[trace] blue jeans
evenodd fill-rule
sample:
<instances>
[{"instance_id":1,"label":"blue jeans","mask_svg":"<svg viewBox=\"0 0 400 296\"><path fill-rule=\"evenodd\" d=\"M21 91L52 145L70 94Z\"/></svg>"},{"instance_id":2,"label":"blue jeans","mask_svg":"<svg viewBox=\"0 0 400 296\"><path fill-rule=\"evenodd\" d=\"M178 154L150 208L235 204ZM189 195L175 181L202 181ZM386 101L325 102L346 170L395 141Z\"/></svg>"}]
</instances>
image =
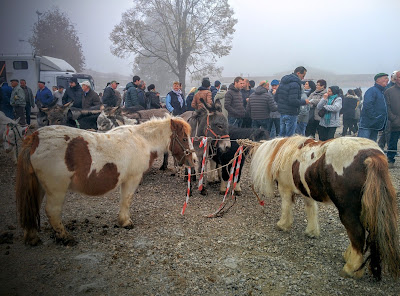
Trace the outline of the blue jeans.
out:
<instances>
[{"instance_id":1,"label":"blue jeans","mask_svg":"<svg viewBox=\"0 0 400 296\"><path fill-rule=\"evenodd\" d=\"M269 119L259 120L254 120L253 118L252 123L252 127L255 128L261 128L267 131L269 130L270 121Z\"/></svg>"},{"instance_id":2,"label":"blue jeans","mask_svg":"<svg viewBox=\"0 0 400 296\"><path fill-rule=\"evenodd\" d=\"M280 132L279 136L282 137L289 137L295 134L297 123L297 115L285 115L281 114L280 121Z\"/></svg>"},{"instance_id":3,"label":"blue jeans","mask_svg":"<svg viewBox=\"0 0 400 296\"><path fill-rule=\"evenodd\" d=\"M387 155L389 164L390 163L394 163L397 149L397 146L398 140L400 136L400 131L392 131L394 132L390 132L390 135L388 145L388 150Z\"/></svg>"},{"instance_id":4,"label":"blue jeans","mask_svg":"<svg viewBox=\"0 0 400 296\"><path fill-rule=\"evenodd\" d=\"M25 108L26 122L29 126L30 125L31 119L30 120L31 112L31 107L30 103L26 103Z\"/></svg>"},{"instance_id":5,"label":"blue jeans","mask_svg":"<svg viewBox=\"0 0 400 296\"><path fill-rule=\"evenodd\" d=\"M297 122L296 133L296 134L305 136L305 132L307 125L308 122Z\"/></svg>"},{"instance_id":6,"label":"blue jeans","mask_svg":"<svg viewBox=\"0 0 400 296\"><path fill-rule=\"evenodd\" d=\"M228 124L235 127L241 127L243 120L244 119L231 117L228 116Z\"/></svg>"},{"instance_id":7,"label":"blue jeans","mask_svg":"<svg viewBox=\"0 0 400 296\"><path fill-rule=\"evenodd\" d=\"M270 121L269 131L270 133L270 139L272 139L279 135L280 131L280 118L271 118Z\"/></svg>"},{"instance_id":8,"label":"blue jeans","mask_svg":"<svg viewBox=\"0 0 400 296\"><path fill-rule=\"evenodd\" d=\"M372 140L376 142L377 141L378 131L379 130L375 130L369 129L359 128L358 133L358 137L361 137L366 138Z\"/></svg>"}]
</instances>

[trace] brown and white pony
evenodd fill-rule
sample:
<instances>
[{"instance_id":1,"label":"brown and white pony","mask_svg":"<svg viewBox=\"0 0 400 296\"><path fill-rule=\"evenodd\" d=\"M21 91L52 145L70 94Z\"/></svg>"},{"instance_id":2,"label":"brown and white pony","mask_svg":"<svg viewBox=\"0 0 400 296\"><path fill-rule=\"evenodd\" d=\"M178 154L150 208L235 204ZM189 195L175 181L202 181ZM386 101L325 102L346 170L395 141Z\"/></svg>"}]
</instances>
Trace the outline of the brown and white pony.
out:
<instances>
[{"instance_id":1,"label":"brown and white pony","mask_svg":"<svg viewBox=\"0 0 400 296\"><path fill-rule=\"evenodd\" d=\"M387 159L385 155L376 143L365 138L344 137L330 140L323 142L300 136L295 136L288 138L278 138L264 143L258 148L253 156L250 171L255 190L270 197L274 196L275 181L278 185L278 189L282 200L282 210L281 217L277 225L281 230L287 231L291 228L293 221L294 194L301 194L304 199L308 223L305 233L311 237L318 237L320 233L317 215L318 211L317 202L332 202L338 208L340 220L347 230L350 241L350 245L344 253L345 265L340 275L357 278L363 277L365 263L369 260L369 267L374 277L379 280L381 276L381 262L386 270L395 277L400 277L400 253L397 223L398 219L396 193L389 176ZM370 249L370 255L364 262L363 255Z\"/></svg>"},{"instance_id":2,"label":"brown and white pony","mask_svg":"<svg viewBox=\"0 0 400 296\"><path fill-rule=\"evenodd\" d=\"M16 196L20 222L25 232L24 237L26 243L34 245L40 241L36 231L40 228L40 205L43 198L46 193L46 214L56 234L56 238L65 244L74 244L72 236L67 233L61 220L61 212L67 190L74 191L85 195L94 196L102 195L121 186L121 197L118 221L122 227L131 228L133 224L129 214L129 208L133 199L133 195L141 180L144 172L149 169L157 155L169 150L176 159L179 165L193 166L197 159L190 140L190 127L183 119L168 116L162 119L153 119L140 125L133 126L129 125L118 127L106 133L98 133L62 126L50 126L41 128L25 140L23 149L18 159L16 187Z\"/></svg>"}]
</instances>

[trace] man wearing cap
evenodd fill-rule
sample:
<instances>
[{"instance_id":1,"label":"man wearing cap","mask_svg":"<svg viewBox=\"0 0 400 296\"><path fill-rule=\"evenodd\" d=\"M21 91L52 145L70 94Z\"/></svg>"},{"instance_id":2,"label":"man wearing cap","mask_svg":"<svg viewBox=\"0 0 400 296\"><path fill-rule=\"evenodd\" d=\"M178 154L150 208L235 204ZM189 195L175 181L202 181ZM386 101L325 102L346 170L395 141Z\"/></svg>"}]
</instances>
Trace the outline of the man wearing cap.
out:
<instances>
[{"instance_id":1,"label":"man wearing cap","mask_svg":"<svg viewBox=\"0 0 400 296\"><path fill-rule=\"evenodd\" d=\"M45 82L43 81L38 81L38 90L36 94L35 99L36 104L39 108L46 107L53 102L54 99L51 91L45 86Z\"/></svg>"},{"instance_id":2,"label":"man wearing cap","mask_svg":"<svg viewBox=\"0 0 400 296\"><path fill-rule=\"evenodd\" d=\"M378 73L374 78L375 82L374 86L368 89L364 96L363 107L361 111L358 135L358 137L362 137L377 141L378 131L383 130L385 127L387 119L387 106L385 101L384 92L385 88L389 82L388 74L384 73Z\"/></svg>"},{"instance_id":3,"label":"man wearing cap","mask_svg":"<svg viewBox=\"0 0 400 296\"><path fill-rule=\"evenodd\" d=\"M394 166L398 140L400 136L400 71L396 71L395 85L388 89L384 93L387 104L388 115L389 125L389 130L390 134L388 144L388 150L387 155L389 164L389 168L393 168Z\"/></svg>"},{"instance_id":4,"label":"man wearing cap","mask_svg":"<svg viewBox=\"0 0 400 296\"><path fill-rule=\"evenodd\" d=\"M270 115L269 126L268 130L270 134L270 138L273 138L279 135L280 131L280 115L279 111L274 111L276 112L270 112ZM279 82L277 79L275 79L270 82L271 88L269 92L272 96L276 103L275 96L276 92L279 86Z\"/></svg>"},{"instance_id":5,"label":"man wearing cap","mask_svg":"<svg viewBox=\"0 0 400 296\"><path fill-rule=\"evenodd\" d=\"M221 82L218 80L217 80L214 82L214 86L211 86L210 90L212 94L212 102L215 102L215 97L219 90L221 85Z\"/></svg>"},{"instance_id":6,"label":"man wearing cap","mask_svg":"<svg viewBox=\"0 0 400 296\"><path fill-rule=\"evenodd\" d=\"M26 122L29 126L30 124L31 108L33 108L35 107L33 94L31 89L26 85L26 80L24 79L20 79L20 87L24 90L25 96L26 105L25 106L25 110Z\"/></svg>"},{"instance_id":7,"label":"man wearing cap","mask_svg":"<svg viewBox=\"0 0 400 296\"><path fill-rule=\"evenodd\" d=\"M59 84L58 89L53 95L55 100L57 100L57 105L63 105L62 103L62 99L64 95L65 91L64 87L61 84L60 86Z\"/></svg>"},{"instance_id":8,"label":"man wearing cap","mask_svg":"<svg viewBox=\"0 0 400 296\"><path fill-rule=\"evenodd\" d=\"M26 125L25 112L25 104L26 106L25 95L24 91L19 85L19 80L17 79L11 79L10 82L11 82L11 86L13 89L11 94L10 103L13 108L15 118L18 119L19 117L19 124L24 125Z\"/></svg>"},{"instance_id":9,"label":"man wearing cap","mask_svg":"<svg viewBox=\"0 0 400 296\"><path fill-rule=\"evenodd\" d=\"M116 81L114 80L110 82L110 85L105 88L104 93L102 99L104 104L108 106L109 107L113 107L117 106L117 101L118 99L116 94L115 93L115 89L116 89L118 84L120 84Z\"/></svg>"},{"instance_id":10,"label":"man wearing cap","mask_svg":"<svg viewBox=\"0 0 400 296\"><path fill-rule=\"evenodd\" d=\"M83 91L82 106L83 109L94 109L101 105L101 102L99 97L97 93L91 89L91 85L89 81L82 81L81 86Z\"/></svg>"},{"instance_id":11,"label":"man wearing cap","mask_svg":"<svg viewBox=\"0 0 400 296\"><path fill-rule=\"evenodd\" d=\"M82 103L83 91L76 77L72 77L69 82L69 86L66 90L63 96L62 101L63 105L64 105L69 102L73 101L73 106L76 108L82 108Z\"/></svg>"}]
</instances>

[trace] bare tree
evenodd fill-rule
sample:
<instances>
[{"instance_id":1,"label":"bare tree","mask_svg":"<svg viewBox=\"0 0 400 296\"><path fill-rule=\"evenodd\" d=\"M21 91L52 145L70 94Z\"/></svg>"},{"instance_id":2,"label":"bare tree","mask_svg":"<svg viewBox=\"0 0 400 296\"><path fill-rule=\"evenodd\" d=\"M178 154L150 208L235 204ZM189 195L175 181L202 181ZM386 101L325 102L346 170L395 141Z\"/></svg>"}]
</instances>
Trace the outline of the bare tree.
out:
<instances>
[{"instance_id":1,"label":"bare tree","mask_svg":"<svg viewBox=\"0 0 400 296\"><path fill-rule=\"evenodd\" d=\"M33 47L36 54L41 56L44 55L62 59L66 61L74 67L78 72L83 70L85 63L85 58L82 51L82 46L74 26L66 14L62 12L57 8L53 8L50 10L45 12L34 25L33 34L29 41Z\"/></svg>"},{"instance_id":2,"label":"bare tree","mask_svg":"<svg viewBox=\"0 0 400 296\"><path fill-rule=\"evenodd\" d=\"M234 13L226 0L134 0L134 7L123 14L121 23L115 26L109 37L113 43L111 50L113 54L119 57L126 57L132 54L145 58L160 60L167 64L172 72L185 87L186 74L199 75L214 73L222 70L214 65L218 58L228 55L231 49L232 36L235 31L234 27L238 20L232 17Z\"/></svg>"}]
</instances>

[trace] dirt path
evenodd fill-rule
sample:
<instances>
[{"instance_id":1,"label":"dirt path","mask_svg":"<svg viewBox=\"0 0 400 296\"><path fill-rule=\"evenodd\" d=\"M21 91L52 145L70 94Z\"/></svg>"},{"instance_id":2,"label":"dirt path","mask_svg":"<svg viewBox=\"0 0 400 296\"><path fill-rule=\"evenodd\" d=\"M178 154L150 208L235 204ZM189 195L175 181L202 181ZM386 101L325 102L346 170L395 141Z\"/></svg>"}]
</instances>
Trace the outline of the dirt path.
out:
<instances>
[{"instance_id":1,"label":"dirt path","mask_svg":"<svg viewBox=\"0 0 400 296\"><path fill-rule=\"evenodd\" d=\"M117 192L100 197L86 197L68 193L63 213L63 220L79 244L73 247L59 246L52 240L52 233L42 208L42 230L40 234L43 244L37 247L27 247L22 242L22 230L17 226L14 193L15 165L0 151L0 233L8 232L14 236L8 242L0 244L0 295L199 295L390 295L400 295L400 283L384 275L382 282L374 282L369 273L360 280L340 278L339 273L343 266L342 253L348 245L348 239L334 206L320 206L321 238L309 239L303 233L306 225L303 202L299 199L295 209L295 223L290 233L279 232L275 227L280 214L280 197L267 199L265 209L258 205L249 187L246 167L242 184L243 194L231 211L222 218L208 219L203 217L217 209L221 201L217 186L212 186L207 197L201 196L196 192L190 201L184 217L180 215L185 196L186 184L169 172L159 172L160 160L146 176L131 207L134 229L128 230L115 227L119 201ZM391 170L396 188L400 188L399 168Z\"/></svg>"}]
</instances>

